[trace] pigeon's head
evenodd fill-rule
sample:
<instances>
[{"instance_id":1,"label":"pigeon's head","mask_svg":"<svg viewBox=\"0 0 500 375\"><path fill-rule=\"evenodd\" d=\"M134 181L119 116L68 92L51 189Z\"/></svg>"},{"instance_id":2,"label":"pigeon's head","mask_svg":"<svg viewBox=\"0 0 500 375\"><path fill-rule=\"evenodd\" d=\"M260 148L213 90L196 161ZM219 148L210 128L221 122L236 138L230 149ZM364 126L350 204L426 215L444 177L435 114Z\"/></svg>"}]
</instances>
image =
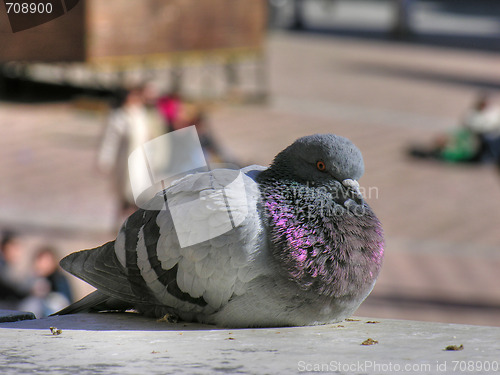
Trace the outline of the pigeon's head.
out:
<instances>
[{"instance_id":1,"label":"pigeon's head","mask_svg":"<svg viewBox=\"0 0 500 375\"><path fill-rule=\"evenodd\" d=\"M317 134L298 138L295 142L277 155L272 164L270 169L285 171L288 176L298 181L303 182L327 183L333 180L341 182L345 180L357 180L364 174L364 164L361 152L351 141L344 137L332 134Z\"/></svg>"}]
</instances>

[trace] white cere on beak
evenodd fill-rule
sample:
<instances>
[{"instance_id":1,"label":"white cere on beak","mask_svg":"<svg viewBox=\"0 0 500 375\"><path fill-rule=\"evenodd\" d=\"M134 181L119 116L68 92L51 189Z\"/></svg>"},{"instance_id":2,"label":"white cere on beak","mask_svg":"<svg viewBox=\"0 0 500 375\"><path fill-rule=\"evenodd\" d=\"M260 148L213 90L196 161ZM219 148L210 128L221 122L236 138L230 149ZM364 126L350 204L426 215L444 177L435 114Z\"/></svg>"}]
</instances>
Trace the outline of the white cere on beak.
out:
<instances>
[{"instance_id":1,"label":"white cere on beak","mask_svg":"<svg viewBox=\"0 0 500 375\"><path fill-rule=\"evenodd\" d=\"M360 192L360 187L358 181L351 179L346 179L342 181L342 185L348 189L352 192L355 198L362 199L362 196Z\"/></svg>"},{"instance_id":2,"label":"white cere on beak","mask_svg":"<svg viewBox=\"0 0 500 375\"><path fill-rule=\"evenodd\" d=\"M342 183L345 187L350 189L354 191L359 193L359 184L356 180L350 179L346 179L342 181Z\"/></svg>"}]
</instances>

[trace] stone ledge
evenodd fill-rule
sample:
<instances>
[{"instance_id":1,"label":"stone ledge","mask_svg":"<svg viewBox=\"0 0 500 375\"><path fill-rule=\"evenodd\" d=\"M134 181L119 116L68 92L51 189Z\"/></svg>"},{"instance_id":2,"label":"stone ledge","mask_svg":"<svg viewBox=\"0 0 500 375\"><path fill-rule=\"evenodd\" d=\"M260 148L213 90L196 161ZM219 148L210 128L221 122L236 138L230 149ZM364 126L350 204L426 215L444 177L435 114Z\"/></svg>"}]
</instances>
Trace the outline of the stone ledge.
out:
<instances>
[{"instance_id":1,"label":"stone ledge","mask_svg":"<svg viewBox=\"0 0 500 375\"><path fill-rule=\"evenodd\" d=\"M0 350L3 354L0 366L3 374L36 371L53 373L120 374L159 374L172 373L201 374L218 372L251 374L262 373L335 372L346 373L389 373L406 372L439 374L461 372L455 367L474 360L474 366L498 366L500 361L500 328L490 327L379 319L358 318L333 325L260 329L221 329L211 326L188 323L165 323L133 314L102 313L98 314L81 314L0 324ZM450 345L463 346L463 350L451 351L444 350ZM372 345L362 345L368 338L379 342ZM53 335L49 327L57 327L62 333Z\"/></svg>"},{"instance_id":2,"label":"stone ledge","mask_svg":"<svg viewBox=\"0 0 500 375\"><path fill-rule=\"evenodd\" d=\"M31 312L16 311L10 310L0 309L0 323L13 322L27 320L31 320L36 319L35 315Z\"/></svg>"}]
</instances>

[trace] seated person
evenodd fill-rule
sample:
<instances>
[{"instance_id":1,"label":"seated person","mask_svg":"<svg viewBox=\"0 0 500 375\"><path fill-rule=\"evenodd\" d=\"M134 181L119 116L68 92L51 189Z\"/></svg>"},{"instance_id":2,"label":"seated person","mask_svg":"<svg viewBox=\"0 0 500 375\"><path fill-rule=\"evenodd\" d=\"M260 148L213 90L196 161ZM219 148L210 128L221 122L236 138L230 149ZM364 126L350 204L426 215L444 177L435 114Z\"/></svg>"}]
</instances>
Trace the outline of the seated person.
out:
<instances>
[{"instance_id":1,"label":"seated person","mask_svg":"<svg viewBox=\"0 0 500 375\"><path fill-rule=\"evenodd\" d=\"M429 147L417 146L409 148L409 154L416 157L433 158L451 162L491 162L497 160L500 156L500 108L491 105L489 97L485 94L481 94L472 108L466 114L463 121L462 126L446 134L437 137Z\"/></svg>"}]
</instances>

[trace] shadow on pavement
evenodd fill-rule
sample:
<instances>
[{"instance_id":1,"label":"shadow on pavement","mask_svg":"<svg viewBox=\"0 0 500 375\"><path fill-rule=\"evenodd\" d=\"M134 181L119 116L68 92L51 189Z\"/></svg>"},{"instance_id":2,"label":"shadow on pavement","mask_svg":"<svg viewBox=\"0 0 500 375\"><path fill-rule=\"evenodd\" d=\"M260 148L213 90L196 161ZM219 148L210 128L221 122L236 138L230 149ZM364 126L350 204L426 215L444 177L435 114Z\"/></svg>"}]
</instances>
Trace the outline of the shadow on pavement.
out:
<instances>
[{"instance_id":1,"label":"shadow on pavement","mask_svg":"<svg viewBox=\"0 0 500 375\"><path fill-rule=\"evenodd\" d=\"M400 77L422 81L436 82L442 84L447 84L470 87L474 89L483 90L500 90L500 81L496 80L483 79L472 77L467 77L459 74L431 72L423 69L422 70L405 67L386 66L378 63L359 63L355 64L351 63L345 68L379 76L383 76Z\"/></svg>"},{"instance_id":2,"label":"shadow on pavement","mask_svg":"<svg viewBox=\"0 0 500 375\"><path fill-rule=\"evenodd\" d=\"M298 33L313 34L346 38L356 38L388 43L411 45L420 45L447 48L454 48L476 50L490 52L500 52L500 35L482 36L476 36L464 34L448 34L426 33L412 33L406 36L396 36L387 30L373 29L360 29L340 27L331 27L325 28L311 27L307 27L302 30L293 30L292 33Z\"/></svg>"},{"instance_id":3,"label":"shadow on pavement","mask_svg":"<svg viewBox=\"0 0 500 375\"><path fill-rule=\"evenodd\" d=\"M0 100L7 102L22 103L39 103L66 102L82 96L86 96L100 98L110 98L112 93L108 90L90 89L67 85L60 85L40 82L36 82L25 79L0 76Z\"/></svg>"},{"instance_id":4,"label":"shadow on pavement","mask_svg":"<svg viewBox=\"0 0 500 375\"><path fill-rule=\"evenodd\" d=\"M20 321L0 324L0 328L15 329L47 329L47 334L52 335L49 330L49 327L55 327L62 330L110 331L170 331L203 330L220 330L216 326L182 322L176 323L170 323L152 318L145 317L136 313L130 312L124 313L106 312L104 313L84 313L68 315L56 316L38 319Z\"/></svg>"}]
</instances>

